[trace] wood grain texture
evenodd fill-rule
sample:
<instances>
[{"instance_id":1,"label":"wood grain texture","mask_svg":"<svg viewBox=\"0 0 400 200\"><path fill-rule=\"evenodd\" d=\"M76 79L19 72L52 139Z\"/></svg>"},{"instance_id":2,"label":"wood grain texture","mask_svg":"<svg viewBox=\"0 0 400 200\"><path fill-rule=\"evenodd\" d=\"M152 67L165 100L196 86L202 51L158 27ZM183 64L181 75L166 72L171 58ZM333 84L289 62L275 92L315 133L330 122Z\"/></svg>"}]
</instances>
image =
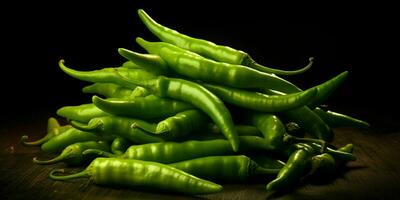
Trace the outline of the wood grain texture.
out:
<instances>
[{"instance_id":1,"label":"wood grain texture","mask_svg":"<svg viewBox=\"0 0 400 200\"><path fill-rule=\"evenodd\" d=\"M97 186L89 183L87 179L79 179L68 181L54 181L48 178L48 172L54 168L66 167L63 163L47 166L41 166L32 163L32 158L36 156L47 157L52 156L41 153L39 147L24 147L19 142L20 137L25 134L31 134L33 139L41 137L46 129L46 120L50 115L46 113L38 113L36 117L16 120L5 123L0 127L0 164L0 199L107 199L242 199L280 199L284 200L295 199L400 199L400 133L396 125L400 122L393 119L382 119L371 117L371 120L377 120L377 126L373 126L370 130L360 130L349 128L338 128L334 130L336 135L334 144L341 146L347 143L352 143L356 146L354 152L358 159L348 164L346 168L338 172L335 179L322 183L304 182L292 190L275 193L265 191L265 183L229 184L223 184L225 190L220 193L193 197L174 194L141 191L124 188ZM79 168L69 168L78 172Z\"/></svg>"}]
</instances>

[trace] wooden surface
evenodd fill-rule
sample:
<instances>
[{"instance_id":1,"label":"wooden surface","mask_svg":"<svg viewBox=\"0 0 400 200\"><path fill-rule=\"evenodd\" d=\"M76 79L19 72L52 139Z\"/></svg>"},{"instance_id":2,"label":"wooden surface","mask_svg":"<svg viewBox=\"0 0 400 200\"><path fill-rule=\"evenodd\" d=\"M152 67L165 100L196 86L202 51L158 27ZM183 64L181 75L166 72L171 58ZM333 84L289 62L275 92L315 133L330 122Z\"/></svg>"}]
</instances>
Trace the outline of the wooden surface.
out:
<instances>
[{"instance_id":1,"label":"wooden surface","mask_svg":"<svg viewBox=\"0 0 400 200\"><path fill-rule=\"evenodd\" d=\"M335 129L336 138L334 143L339 145L353 142L355 146L355 154L359 160L348 164L346 170L340 172L333 181L318 184L307 182L290 191L279 193L265 192L265 184L225 184L223 192L215 194L194 197L159 193L138 191L121 188L111 188L88 184L87 179L79 179L65 182L49 180L48 174L51 169L58 167L64 167L64 164L41 166L32 163L32 157L37 156L51 156L42 154L38 147L25 147L19 144L20 135L27 134L37 138L44 134L47 118L51 115L45 112L42 113L32 113L24 118L2 120L3 124L0 128L0 164L0 199L125 199L237 199L400 199L400 133L397 127L400 121L389 117L370 116L368 120L374 126L369 130L365 131L349 128L339 128Z\"/></svg>"}]
</instances>

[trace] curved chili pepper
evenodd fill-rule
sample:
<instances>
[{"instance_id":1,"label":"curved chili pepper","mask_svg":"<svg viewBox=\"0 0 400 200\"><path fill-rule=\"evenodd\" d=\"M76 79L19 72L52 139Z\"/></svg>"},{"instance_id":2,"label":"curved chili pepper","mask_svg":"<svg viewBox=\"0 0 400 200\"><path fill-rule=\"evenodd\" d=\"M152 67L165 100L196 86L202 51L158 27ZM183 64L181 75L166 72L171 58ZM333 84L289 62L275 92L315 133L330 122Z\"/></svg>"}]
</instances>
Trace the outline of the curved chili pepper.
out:
<instances>
[{"instance_id":1,"label":"curved chili pepper","mask_svg":"<svg viewBox=\"0 0 400 200\"><path fill-rule=\"evenodd\" d=\"M64 126L60 126L59 122L55 119L55 118L51 117L48 119L47 128L47 134L42 138L35 141L27 142L29 141L27 141L29 137L27 135L23 135L20 140L21 140L22 144L26 146L36 146L41 145L49 140L55 136L60 134L71 128L71 126L69 125Z\"/></svg>"},{"instance_id":2,"label":"curved chili pepper","mask_svg":"<svg viewBox=\"0 0 400 200\"><path fill-rule=\"evenodd\" d=\"M269 191L273 191L285 189L294 184L303 176L304 176L311 157L315 154L314 149L306 144L296 144L298 149L291 154L288 160L283 168L279 172L276 178L267 184L266 189Z\"/></svg>"},{"instance_id":3,"label":"curved chili pepper","mask_svg":"<svg viewBox=\"0 0 400 200\"><path fill-rule=\"evenodd\" d=\"M114 185L125 186L133 188L138 187L163 190L195 195L198 194L204 194L218 192L222 190L222 186L206 180L198 178L194 176L170 166L158 163L138 160L134 160L113 158L96 158L86 169L75 174L60 176L54 174L65 171L61 169L56 169L51 171L49 177L55 180L66 180L83 177L90 178L94 183L99 184Z\"/></svg>"},{"instance_id":4,"label":"curved chili pepper","mask_svg":"<svg viewBox=\"0 0 400 200\"><path fill-rule=\"evenodd\" d=\"M367 122L354 118L350 116L335 112L331 111L325 111L320 108L315 108L313 111L326 123L330 126L333 127L338 127L347 126L359 128L363 128L364 129L369 128L370 125Z\"/></svg>"},{"instance_id":5,"label":"curved chili pepper","mask_svg":"<svg viewBox=\"0 0 400 200\"><path fill-rule=\"evenodd\" d=\"M81 131L72 127L64 132L52 138L48 141L41 145L41 148L44 152L53 153L61 151L67 147L67 146L78 142L93 141L103 140L103 138L99 137L92 133L88 132Z\"/></svg>"},{"instance_id":6,"label":"curved chili pepper","mask_svg":"<svg viewBox=\"0 0 400 200\"><path fill-rule=\"evenodd\" d=\"M118 69L114 70L121 78L120 82L129 87L132 87L136 85L141 86L149 90L153 94L162 97L167 97L189 103L206 113L220 129L221 131L230 142L234 151L238 151L239 147L239 141L230 112L219 98L202 86L194 82L175 78L169 78L162 76L157 77L159 78L143 81L132 79L128 79L120 74L118 73Z\"/></svg>"},{"instance_id":7,"label":"curved chili pepper","mask_svg":"<svg viewBox=\"0 0 400 200\"><path fill-rule=\"evenodd\" d=\"M252 69L245 66L218 62L202 57L199 55L170 44L161 42L149 42L139 37L136 38L136 42L150 53L159 55L168 65L173 71L181 75L210 83L214 83L237 88L267 88L280 91L291 90L299 91L300 89L286 80L273 75Z\"/></svg>"},{"instance_id":8,"label":"curved chili pepper","mask_svg":"<svg viewBox=\"0 0 400 200\"><path fill-rule=\"evenodd\" d=\"M103 137L107 137L114 136L123 137L133 142L138 144L158 142L162 142L164 140L152 134L148 134L140 129L134 129L131 127L135 124L149 124L142 120L122 117L118 116L106 116L104 117L100 117L91 119L88 124L78 123L80 122L71 121L71 125L77 129L94 133Z\"/></svg>"},{"instance_id":9,"label":"curved chili pepper","mask_svg":"<svg viewBox=\"0 0 400 200\"><path fill-rule=\"evenodd\" d=\"M92 97L93 104L100 109L106 112L111 114L129 117L135 118L148 119L162 118L169 117L178 113L189 109L193 109L192 105L184 102L171 99L163 98L158 97L154 95L149 95L145 97L138 97L134 99L128 100L119 100L115 99L113 100L105 99L95 96Z\"/></svg>"},{"instance_id":10,"label":"curved chili pepper","mask_svg":"<svg viewBox=\"0 0 400 200\"><path fill-rule=\"evenodd\" d=\"M211 180L229 182L242 182L247 180L251 178L260 177L264 177L270 175L277 174L279 171L279 169L271 169L262 167L248 157L244 155L236 155L232 156L214 156L204 157L173 163L168 165L181 170L198 177L203 178L207 180Z\"/></svg>"},{"instance_id":11,"label":"curved chili pepper","mask_svg":"<svg viewBox=\"0 0 400 200\"><path fill-rule=\"evenodd\" d=\"M135 98L131 96L133 92L131 89L128 89L113 83L95 83L82 88L82 92L85 93L97 94L110 98L129 99Z\"/></svg>"},{"instance_id":12,"label":"curved chili pepper","mask_svg":"<svg viewBox=\"0 0 400 200\"><path fill-rule=\"evenodd\" d=\"M233 64L245 65L263 72L272 73L283 75L293 75L302 73L306 71L311 67L313 58L310 58L310 63L306 66L300 69L292 71L288 71L266 67L261 65L257 63L246 53L242 51L233 49L233 48L226 46L217 45L209 41L193 38L161 25L155 21L143 10L139 8L138 12L139 16L142 21L150 31L162 41L170 43L176 45L180 47L197 53L206 57L212 58L212 59L223 62Z\"/></svg>"},{"instance_id":13,"label":"curved chili pepper","mask_svg":"<svg viewBox=\"0 0 400 200\"><path fill-rule=\"evenodd\" d=\"M303 92L296 93L292 94L279 96L280 95L268 95L260 93L222 86L218 85L208 84L202 84L202 85L220 98L225 102L238 106L258 111L271 112L279 112L289 110L303 106L308 104L314 97L317 93L317 88L312 88Z\"/></svg>"},{"instance_id":14,"label":"curved chili pepper","mask_svg":"<svg viewBox=\"0 0 400 200\"><path fill-rule=\"evenodd\" d=\"M52 159L48 160L38 160L37 157L34 157L33 160L34 163L44 165L50 164L54 164L60 162L64 162L71 166L77 166L82 164L86 161L91 160L90 156L84 155L81 153L85 150L90 149L96 149L104 151L109 151L109 146L107 142L103 141L87 141L85 142L78 142L70 145L65 148L60 155Z\"/></svg>"},{"instance_id":15,"label":"curved chili pepper","mask_svg":"<svg viewBox=\"0 0 400 200\"><path fill-rule=\"evenodd\" d=\"M87 123L90 119L98 117L106 116L110 115L110 114L103 111L97 107L93 104L81 104L83 105L71 106L65 106L57 110L56 113L59 116L66 118L66 119L71 120L78 121L83 123Z\"/></svg>"}]
</instances>

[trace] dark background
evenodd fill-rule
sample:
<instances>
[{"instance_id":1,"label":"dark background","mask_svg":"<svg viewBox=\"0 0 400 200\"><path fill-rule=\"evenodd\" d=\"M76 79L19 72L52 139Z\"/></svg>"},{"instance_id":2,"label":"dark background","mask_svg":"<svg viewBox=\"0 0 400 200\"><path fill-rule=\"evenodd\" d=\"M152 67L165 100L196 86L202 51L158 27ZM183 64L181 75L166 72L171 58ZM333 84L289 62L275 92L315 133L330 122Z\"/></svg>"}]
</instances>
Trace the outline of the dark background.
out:
<instances>
[{"instance_id":1,"label":"dark background","mask_svg":"<svg viewBox=\"0 0 400 200\"><path fill-rule=\"evenodd\" d=\"M303 88L309 87L321 83L346 70L350 72L348 79L327 102L334 109L342 106L389 116L397 117L396 111L398 99L395 95L398 87L397 62L394 62L397 38L396 19L389 5L290 5L259 4L250 1L232 2L217 5L215 1L191 1L177 3L158 1L115 1L114 3L97 1L62 1L41 3L39 2L19 1L5 7L6 13L3 19L3 55L1 72L3 109L4 117L25 114L34 116L36 112L43 110L53 112L61 106L85 103L90 101L90 96L80 92L81 87L88 84L67 76L59 70L57 63L60 58L65 59L69 67L82 70L98 69L104 67L117 66L125 60L117 54L117 48L122 47L141 52L145 52L134 41L135 37L140 36L150 40L157 40L143 25L136 13L138 8L144 8L157 22L183 33L233 47L247 52L259 63L283 69L296 69L305 65L309 56L314 56L316 60L315 64L307 73L286 78ZM356 117L362 117L360 112L354 111Z\"/></svg>"}]
</instances>

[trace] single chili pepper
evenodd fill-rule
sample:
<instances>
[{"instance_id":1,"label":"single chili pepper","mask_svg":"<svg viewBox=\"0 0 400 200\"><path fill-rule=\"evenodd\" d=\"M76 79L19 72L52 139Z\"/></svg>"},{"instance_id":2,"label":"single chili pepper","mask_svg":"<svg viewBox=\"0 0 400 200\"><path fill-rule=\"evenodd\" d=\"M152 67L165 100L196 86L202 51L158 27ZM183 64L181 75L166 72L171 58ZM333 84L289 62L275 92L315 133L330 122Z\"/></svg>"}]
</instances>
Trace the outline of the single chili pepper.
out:
<instances>
[{"instance_id":1,"label":"single chili pepper","mask_svg":"<svg viewBox=\"0 0 400 200\"><path fill-rule=\"evenodd\" d=\"M206 125L183 138L181 139L186 140L207 140L224 139L224 136L222 135L220 129L214 124L210 123ZM247 125L235 125L235 128L239 136L257 136L261 137L262 135L260 131L256 127ZM176 141L180 141L179 139Z\"/></svg>"},{"instance_id":2,"label":"single chili pepper","mask_svg":"<svg viewBox=\"0 0 400 200\"><path fill-rule=\"evenodd\" d=\"M34 163L44 165L50 164L54 164L60 162L64 162L69 165L72 166L78 166L89 160L93 160L93 156L83 155L82 152L87 149L97 149L105 151L109 151L110 150L109 145L107 142L103 141L87 141L85 142L78 142L70 145L65 148L60 155L52 159L48 160L38 160L37 157L34 157L33 160Z\"/></svg>"},{"instance_id":3,"label":"single chili pepper","mask_svg":"<svg viewBox=\"0 0 400 200\"><path fill-rule=\"evenodd\" d=\"M81 104L83 105L71 106L65 106L61 108L56 111L57 115L66 118L66 119L71 120L78 121L83 123L87 123L90 119L98 117L106 116L110 115L97 107L93 104Z\"/></svg>"},{"instance_id":4,"label":"single chili pepper","mask_svg":"<svg viewBox=\"0 0 400 200\"><path fill-rule=\"evenodd\" d=\"M115 68L104 68L99 70L87 71L80 71L74 70L69 68L64 65L65 60L60 60L59 65L60 69L70 76L80 80L85 81L97 83L112 83L123 86L120 81L120 77L115 73ZM135 80L142 81L150 79L156 78L156 75L145 69L141 68L135 68L119 67L118 69L119 73L126 77L128 77ZM134 87L130 89L136 89Z\"/></svg>"},{"instance_id":5,"label":"single chili pepper","mask_svg":"<svg viewBox=\"0 0 400 200\"><path fill-rule=\"evenodd\" d=\"M303 106L308 104L314 97L317 93L317 88L312 88L303 92L285 95L268 95L256 92L248 91L240 89L232 88L224 86L209 84L201 84L225 102L238 106L258 111L271 112L279 112L289 110Z\"/></svg>"},{"instance_id":6,"label":"single chili pepper","mask_svg":"<svg viewBox=\"0 0 400 200\"><path fill-rule=\"evenodd\" d=\"M161 98L154 95L149 95L145 97L139 97L134 99L128 100L113 100L103 99L97 96L93 96L92 100L95 106L106 112L111 114L129 117L135 118L148 119L152 119L169 117L178 113L189 109L193 109L192 105L184 102L165 98Z\"/></svg>"},{"instance_id":7,"label":"single chili pepper","mask_svg":"<svg viewBox=\"0 0 400 200\"><path fill-rule=\"evenodd\" d=\"M162 42L149 42L139 37L136 38L136 42L151 54L157 54L164 60L173 71L181 75L194 79L217 84L238 88L267 88L281 91L290 90L301 91L295 85L277 76L262 72L256 70L245 66L218 62L205 58L199 55L170 44Z\"/></svg>"},{"instance_id":8,"label":"single chili pepper","mask_svg":"<svg viewBox=\"0 0 400 200\"><path fill-rule=\"evenodd\" d=\"M242 182L247 180L251 178L260 177L260 176L265 177L269 175L277 174L279 171L279 169L271 169L262 167L248 157L244 155L235 155L233 156L212 156L193 159L170 164L168 165L186 172L193 175L197 177L203 178L207 180L230 182Z\"/></svg>"},{"instance_id":9,"label":"single chili pepper","mask_svg":"<svg viewBox=\"0 0 400 200\"><path fill-rule=\"evenodd\" d=\"M213 140L199 141L194 140L179 142L169 142L153 143L138 145L134 145L128 148L124 155L115 155L107 152L94 149L90 149L83 152L83 154L97 154L98 156L111 157L116 157L128 159L134 159L159 162L162 163L173 163L196 158L210 156L232 155L236 153L232 149L228 140L224 139L217 139ZM239 152L243 153L250 152L258 152L272 151L273 147L269 146L265 141L265 139L257 136L239 136L240 142L242 146Z\"/></svg>"},{"instance_id":10,"label":"single chili pepper","mask_svg":"<svg viewBox=\"0 0 400 200\"><path fill-rule=\"evenodd\" d=\"M150 133L154 134L158 136L167 140L172 140L182 138L206 125L210 119L201 111L192 109L191 110L187 110L179 113L171 117L169 117L161 121L155 126L141 126L140 123L132 125L132 128L138 128Z\"/></svg>"},{"instance_id":11,"label":"single chili pepper","mask_svg":"<svg viewBox=\"0 0 400 200\"><path fill-rule=\"evenodd\" d=\"M238 151L239 147L239 141L230 112L219 98L202 86L194 82L175 78L168 78L160 75L158 78L145 81L132 80L125 77L118 73L118 69L115 69L117 74L120 75L121 81L125 85L133 87L135 84L143 87L149 90L153 94L162 97L166 97L192 104L194 106L208 115L217 126L219 127L221 131L231 144L234 151Z\"/></svg>"},{"instance_id":12,"label":"single chili pepper","mask_svg":"<svg viewBox=\"0 0 400 200\"><path fill-rule=\"evenodd\" d=\"M198 178L194 176L170 166L159 163L135 160L112 158L96 158L87 168L79 173L61 176L54 174L65 171L62 169L56 169L51 171L49 177L55 180L66 180L83 177L86 178L90 178L95 184L124 186L133 188L138 187L143 187L151 189L157 189L170 192L176 192L193 195L200 194L206 194L222 191L222 186L206 180Z\"/></svg>"},{"instance_id":13,"label":"single chili pepper","mask_svg":"<svg viewBox=\"0 0 400 200\"><path fill-rule=\"evenodd\" d=\"M41 145L49 140L55 136L71 128L71 126L69 125L64 126L60 126L59 122L53 117L51 117L48 119L47 128L47 134L42 138L35 141L27 142L29 141L27 141L29 137L27 135L23 135L21 138L21 141L23 145L28 146L37 146Z\"/></svg>"},{"instance_id":14,"label":"single chili pepper","mask_svg":"<svg viewBox=\"0 0 400 200\"><path fill-rule=\"evenodd\" d=\"M98 94L104 96L108 98L109 98L130 99L135 97L131 97L132 91L131 89L128 89L113 83L95 83L93 84L85 87L81 89L83 93L87 93Z\"/></svg>"},{"instance_id":15,"label":"single chili pepper","mask_svg":"<svg viewBox=\"0 0 400 200\"><path fill-rule=\"evenodd\" d=\"M313 148L307 144L303 144L299 143L300 144L296 144L297 150L292 153L289 158L285 165L279 172L276 178L267 184L266 189L269 191L275 191L284 189L289 187L296 183L303 176L304 176L308 165L311 158L315 153Z\"/></svg>"},{"instance_id":16,"label":"single chili pepper","mask_svg":"<svg viewBox=\"0 0 400 200\"><path fill-rule=\"evenodd\" d=\"M88 132L81 131L72 127L64 132L52 138L48 141L41 145L41 148L44 152L53 153L61 151L67 147L69 145L79 142L92 141L96 141L104 139L100 137L99 137L92 133Z\"/></svg>"},{"instance_id":17,"label":"single chili pepper","mask_svg":"<svg viewBox=\"0 0 400 200\"><path fill-rule=\"evenodd\" d=\"M138 65L146 69L148 69L154 73L158 75L166 75L170 73L169 70L167 63L160 57L158 55L152 54L143 54L131 51L123 48L118 48L118 53L125 58Z\"/></svg>"},{"instance_id":18,"label":"single chili pepper","mask_svg":"<svg viewBox=\"0 0 400 200\"><path fill-rule=\"evenodd\" d=\"M325 82L315 86L312 88L317 88L317 94L308 104L309 108L314 108L318 106L328 99L332 94L346 79L348 75L348 71L345 71ZM261 89L263 93L270 95L284 95L301 92L303 90L293 90L289 89L285 89L280 91L267 89Z\"/></svg>"},{"instance_id":19,"label":"single chili pepper","mask_svg":"<svg viewBox=\"0 0 400 200\"><path fill-rule=\"evenodd\" d=\"M140 129L134 129L131 127L135 124L149 124L142 120L123 117L117 116L106 116L104 117L100 117L91 119L87 124L79 123L81 122L71 121L71 125L77 129L94 133L97 135L104 137L113 136L122 137L127 139L137 144L151 143L156 142L161 142L165 140L152 134L148 134Z\"/></svg>"},{"instance_id":20,"label":"single chili pepper","mask_svg":"<svg viewBox=\"0 0 400 200\"><path fill-rule=\"evenodd\" d=\"M307 66L297 70L292 71L288 71L266 67L261 65L257 63L246 53L242 51L238 50L232 48L227 46L217 45L212 42L200 39L193 38L189 36L180 33L167 27L163 26L155 21L143 10L139 8L138 12L139 16L142 21L150 31L162 41L170 43L180 47L197 53L203 56L219 61L232 64L238 64L248 66L257 70L269 73L273 73L283 75L293 75L302 73L306 71L311 67L313 58L309 58L310 62Z\"/></svg>"},{"instance_id":21,"label":"single chili pepper","mask_svg":"<svg viewBox=\"0 0 400 200\"><path fill-rule=\"evenodd\" d=\"M362 128L364 129L369 128L370 125L366 122L352 117L350 116L335 112L331 111L325 111L318 107L313 110L325 123L332 127L338 127L347 126L351 127Z\"/></svg>"},{"instance_id":22,"label":"single chili pepper","mask_svg":"<svg viewBox=\"0 0 400 200\"><path fill-rule=\"evenodd\" d=\"M129 146L131 146L131 142L128 140L122 137L116 137L113 141L111 145L111 151L112 153L117 155L121 155L126 151Z\"/></svg>"}]
</instances>

